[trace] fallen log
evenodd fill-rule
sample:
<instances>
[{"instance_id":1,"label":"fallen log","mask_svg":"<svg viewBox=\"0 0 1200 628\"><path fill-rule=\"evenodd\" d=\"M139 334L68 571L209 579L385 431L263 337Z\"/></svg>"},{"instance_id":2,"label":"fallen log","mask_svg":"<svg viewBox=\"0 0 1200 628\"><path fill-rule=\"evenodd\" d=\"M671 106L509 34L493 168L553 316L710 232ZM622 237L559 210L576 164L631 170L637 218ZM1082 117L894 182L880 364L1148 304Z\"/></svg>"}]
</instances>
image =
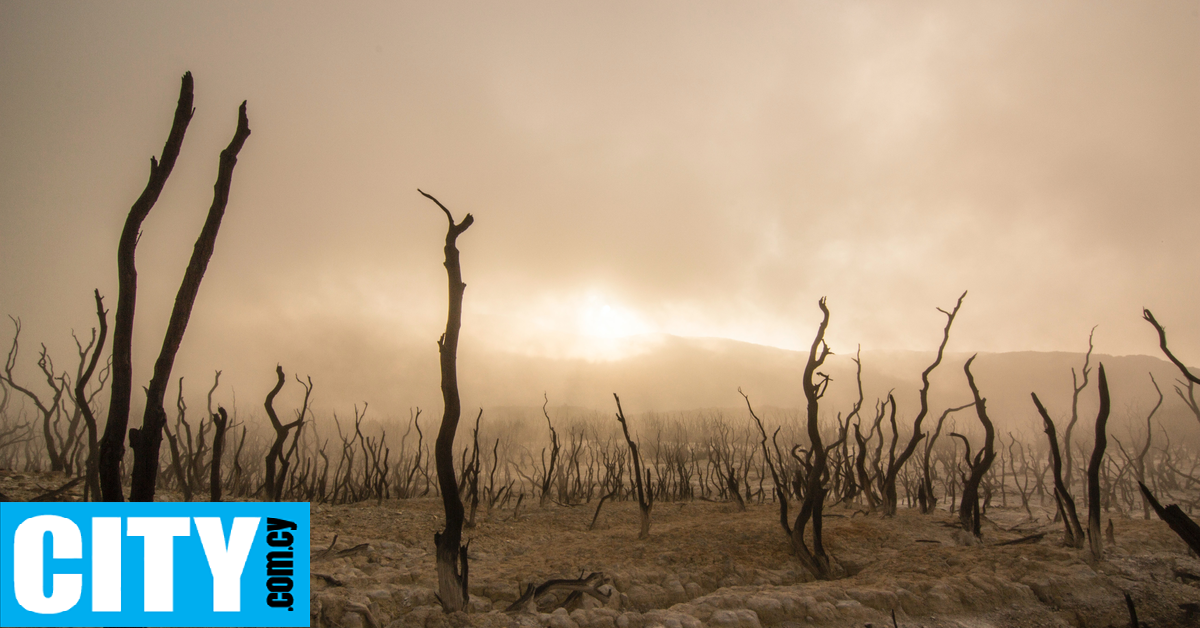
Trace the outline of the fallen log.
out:
<instances>
[{"instance_id":1,"label":"fallen log","mask_svg":"<svg viewBox=\"0 0 1200 628\"><path fill-rule=\"evenodd\" d=\"M1028 543L1034 543L1040 541L1045 536L1046 532L1041 532L1022 537L1017 539L996 543L992 545L996 547Z\"/></svg>"},{"instance_id":2,"label":"fallen log","mask_svg":"<svg viewBox=\"0 0 1200 628\"><path fill-rule=\"evenodd\" d=\"M587 576L577 579L551 579L535 587L531 584L522 590L520 597L506 608L504 612L509 613L520 612L526 610L536 611L538 602L551 593L559 590L572 592L572 597L577 597L581 594L586 594L605 604L609 601L609 596L601 592L596 588L599 582L603 580L603 574L599 572L593 572Z\"/></svg>"},{"instance_id":3,"label":"fallen log","mask_svg":"<svg viewBox=\"0 0 1200 628\"><path fill-rule=\"evenodd\" d=\"M58 501L60 497L83 480L83 477L76 477L58 488L44 493L29 500L31 502L41 502Z\"/></svg>"}]
</instances>

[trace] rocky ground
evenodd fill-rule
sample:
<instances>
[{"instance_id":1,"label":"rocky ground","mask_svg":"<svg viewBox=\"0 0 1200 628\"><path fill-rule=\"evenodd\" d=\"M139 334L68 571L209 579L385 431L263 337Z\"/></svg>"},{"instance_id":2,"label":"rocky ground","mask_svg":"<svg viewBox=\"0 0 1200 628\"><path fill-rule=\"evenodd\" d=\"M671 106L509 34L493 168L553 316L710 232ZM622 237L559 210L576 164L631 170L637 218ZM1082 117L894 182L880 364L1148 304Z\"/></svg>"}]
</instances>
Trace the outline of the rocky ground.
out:
<instances>
[{"instance_id":1,"label":"rocky ground","mask_svg":"<svg viewBox=\"0 0 1200 628\"><path fill-rule=\"evenodd\" d=\"M1106 545L1104 561L1089 565L1083 552L1061 547L1061 527L1043 514L1032 522L1023 510L992 508L984 528L984 545L967 546L948 512L924 516L905 510L892 520L836 506L826 511L825 545L844 578L815 582L790 554L773 504L753 505L739 513L730 504L699 502L655 504L649 540L638 540L637 507L634 503L605 503L595 530L588 531L595 504L576 507L524 505L518 510L479 511L477 526L465 532L470 542L470 613L445 616L437 604L432 535L444 525L439 498L336 506L312 505L312 626L353 628L416 626L546 626L556 628L686 626L893 626L907 627L1130 626L1123 593L1130 593L1143 627L1200 626L1200 616L1186 605L1200 603L1200 563L1162 521L1112 515L1114 544ZM602 574L599 590L610 597L604 603L587 596L569 608L553 608L553 598L540 611L503 612L519 595L519 586L555 578L575 578L594 572ZM0 491L14 499L28 499L63 484L60 477L1 472ZM995 544L1046 531L1039 541L1005 546ZM78 486L66 498L78 498Z\"/></svg>"}]
</instances>

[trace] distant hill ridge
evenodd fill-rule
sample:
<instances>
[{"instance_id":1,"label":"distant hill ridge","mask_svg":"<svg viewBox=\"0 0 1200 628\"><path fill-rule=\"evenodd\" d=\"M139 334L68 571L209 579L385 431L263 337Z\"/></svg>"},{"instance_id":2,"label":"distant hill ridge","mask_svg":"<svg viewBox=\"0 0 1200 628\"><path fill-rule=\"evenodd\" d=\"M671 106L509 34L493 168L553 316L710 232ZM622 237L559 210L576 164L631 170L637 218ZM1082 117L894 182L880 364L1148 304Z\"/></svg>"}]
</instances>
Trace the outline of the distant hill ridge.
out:
<instances>
[{"instance_id":1,"label":"distant hill ridge","mask_svg":"<svg viewBox=\"0 0 1200 628\"><path fill-rule=\"evenodd\" d=\"M744 403L736 391L740 386L758 407L799 408L805 403L799 383L807 353L725 339L663 336L642 339L640 351L622 359L595 361L500 354L481 355L463 362L460 380L476 405L529 406L531 386L537 400L545 390L553 404L608 410L612 404L612 392L620 394L627 411L669 411L703 408L744 408ZM1024 351L1003 353L980 353L971 368L992 417L1006 429L1041 429L1029 392L1036 392L1056 420L1069 417L1072 389L1071 368L1081 379L1085 353ZM1089 431L1098 406L1098 364L1104 364L1113 401L1114 425L1123 425L1126 418L1141 422L1158 399L1149 375L1156 378L1165 400L1156 417L1171 427L1200 432L1200 427L1172 390L1179 373L1167 360L1145 355L1115 356L1092 354L1090 381L1080 398L1081 430ZM865 413L891 390L898 403L898 418L913 418L919 409L920 374L936 357L933 351L863 351L861 355ZM970 353L947 353L931 378L930 413L969 402L971 397L962 367ZM848 412L857 396L853 354L842 353L830 356L821 370L833 379L822 405L831 413Z\"/></svg>"}]
</instances>

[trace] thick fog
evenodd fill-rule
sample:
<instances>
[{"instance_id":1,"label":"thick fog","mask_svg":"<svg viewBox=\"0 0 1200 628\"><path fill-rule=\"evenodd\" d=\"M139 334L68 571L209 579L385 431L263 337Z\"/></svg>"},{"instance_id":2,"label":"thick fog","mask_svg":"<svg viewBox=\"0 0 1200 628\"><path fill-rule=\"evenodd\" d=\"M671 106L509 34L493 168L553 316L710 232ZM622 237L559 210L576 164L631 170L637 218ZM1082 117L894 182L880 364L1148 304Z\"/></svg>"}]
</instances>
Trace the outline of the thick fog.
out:
<instances>
[{"instance_id":1,"label":"thick fog","mask_svg":"<svg viewBox=\"0 0 1200 628\"><path fill-rule=\"evenodd\" d=\"M439 405L435 341L445 324L444 214L416 192L419 186L476 223L459 239L466 290L462 351L465 403L540 403L544 389L570 390L547 360L604 361L651 349L664 335L724 338L788 349L806 349L819 320L816 299L826 295L833 315L828 338L836 353L936 349L947 309L969 289L949 345L952 352L1084 351L1093 325L1097 353L1160 356L1141 307L1153 309L1185 361L1200 361L1200 115L1200 17L1197 3L992 2L879 4L806 2L757 7L722 3L450 3L106 3L4 2L0 9L0 311L23 321L20 373L32 380L38 344L45 342L60 368L73 366L72 328L84 336L95 323L90 291L97 287L116 308L116 247L122 224L167 136L183 72L195 74L196 109L178 164L144 227L140 247L134 382L147 382L178 284L212 196L218 154L233 135L238 103L247 99L252 134L239 158L224 223L176 365L190 390L200 394L217 368L247 408L260 405L278 361L288 373L312 374L324 403L371 401L390 414ZM13 327L0 329L5 349Z\"/></svg>"}]
</instances>

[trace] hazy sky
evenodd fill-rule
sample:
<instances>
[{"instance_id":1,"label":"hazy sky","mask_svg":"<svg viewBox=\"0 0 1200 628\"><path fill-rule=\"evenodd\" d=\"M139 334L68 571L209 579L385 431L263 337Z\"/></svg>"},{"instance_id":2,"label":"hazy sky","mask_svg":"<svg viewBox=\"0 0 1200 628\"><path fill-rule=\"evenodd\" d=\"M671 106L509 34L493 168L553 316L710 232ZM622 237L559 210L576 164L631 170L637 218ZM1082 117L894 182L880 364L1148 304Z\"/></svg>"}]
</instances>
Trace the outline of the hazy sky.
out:
<instances>
[{"instance_id":1,"label":"hazy sky","mask_svg":"<svg viewBox=\"0 0 1200 628\"><path fill-rule=\"evenodd\" d=\"M174 173L148 220L138 250L137 382L147 380L182 273L211 198L218 153L232 138L238 103L247 99L252 134L240 155L224 224L179 358L183 368L253 371L268 383L276 360L312 374L416 351L433 358L445 315L444 216L416 192L418 186L477 222L460 240L466 284L464 349L593 357L603 355L604 337L648 333L726 337L789 348L807 346L818 319L816 299L825 294L834 313L829 338L838 349L933 349L945 319L935 311L970 290L951 343L956 351L1082 350L1094 324L1098 352L1158 355L1153 330L1139 318L1141 306L1153 309L1185 359L1200 355L1200 2L876 2L72 3L5 1L0 11L0 312L23 318L26 359L41 341L70 363L70 332L94 326L90 290L98 288L116 308L115 250L121 226L167 136L183 71L195 74L196 111Z\"/></svg>"}]
</instances>

